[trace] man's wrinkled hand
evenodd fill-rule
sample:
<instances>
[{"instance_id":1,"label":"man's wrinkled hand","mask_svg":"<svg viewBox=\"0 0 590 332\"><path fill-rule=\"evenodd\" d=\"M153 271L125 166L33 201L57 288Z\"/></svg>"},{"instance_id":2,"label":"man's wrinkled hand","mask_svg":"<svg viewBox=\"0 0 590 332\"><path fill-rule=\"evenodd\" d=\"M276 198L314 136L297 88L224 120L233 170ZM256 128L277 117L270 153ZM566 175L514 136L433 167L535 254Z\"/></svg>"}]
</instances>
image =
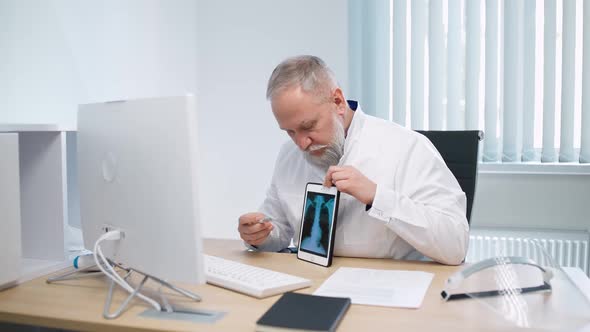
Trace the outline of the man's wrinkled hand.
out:
<instances>
[{"instance_id":1,"label":"man's wrinkled hand","mask_svg":"<svg viewBox=\"0 0 590 332\"><path fill-rule=\"evenodd\" d=\"M330 187L334 184L340 192L346 193L354 197L361 202L368 205L372 204L375 196L377 185L358 170L351 166L331 166L328 170L324 180L324 186Z\"/></svg>"},{"instance_id":2,"label":"man's wrinkled hand","mask_svg":"<svg viewBox=\"0 0 590 332\"><path fill-rule=\"evenodd\" d=\"M260 221L267 217L263 214L258 212L243 214L239 219L238 230L242 239L248 244L256 246L262 244L267 238L274 227L271 222L267 222L261 223Z\"/></svg>"}]
</instances>

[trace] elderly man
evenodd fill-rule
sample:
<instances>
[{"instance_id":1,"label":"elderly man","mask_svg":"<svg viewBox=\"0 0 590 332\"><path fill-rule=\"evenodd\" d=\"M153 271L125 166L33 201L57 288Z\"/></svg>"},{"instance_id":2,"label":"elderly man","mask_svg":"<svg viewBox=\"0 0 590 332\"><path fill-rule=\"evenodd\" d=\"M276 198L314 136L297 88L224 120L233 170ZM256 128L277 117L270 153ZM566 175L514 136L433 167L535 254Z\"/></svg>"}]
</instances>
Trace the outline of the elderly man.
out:
<instances>
[{"instance_id":1,"label":"elderly man","mask_svg":"<svg viewBox=\"0 0 590 332\"><path fill-rule=\"evenodd\" d=\"M364 114L357 102L346 100L331 71L322 60L314 56L298 56L285 60L276 67L268 82L267 97L279 126L292 139L283 145L277 159L271 184L264 201L258 212L244 214L239 219L238 231L247 245L262 251L278 251L287 247L293 238L298 241L304 189L307 182L320 182L327 186L336 186L341 193L334 252L338 256L405 259L420 259L426 257L445 264L460 264L466 255L469 229L466 217L466 198L456 180L437 151L427 138L394 123ZM262 223L264 218L272 221Z\"/></svg>"}]
</instances>

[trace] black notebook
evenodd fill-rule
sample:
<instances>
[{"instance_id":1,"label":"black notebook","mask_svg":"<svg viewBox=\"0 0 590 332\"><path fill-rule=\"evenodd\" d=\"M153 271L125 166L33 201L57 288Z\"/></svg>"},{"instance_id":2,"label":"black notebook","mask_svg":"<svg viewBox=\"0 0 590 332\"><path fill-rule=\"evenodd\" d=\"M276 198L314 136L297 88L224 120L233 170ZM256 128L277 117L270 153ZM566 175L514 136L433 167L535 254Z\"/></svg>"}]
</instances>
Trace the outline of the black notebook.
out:
<instances>
[{"instance_id":1,"label":"black notebook","mask_svg":"<svg viewBox=\"0 0 590 332\"><path fill-rule=\"evenodd\" d=\"M274 331L334 331L345 314L351 303L350 298L343 298L319 296L288 292L283 295L257 322L256 330L261 332Z\"/></svg>"}]
</instances>

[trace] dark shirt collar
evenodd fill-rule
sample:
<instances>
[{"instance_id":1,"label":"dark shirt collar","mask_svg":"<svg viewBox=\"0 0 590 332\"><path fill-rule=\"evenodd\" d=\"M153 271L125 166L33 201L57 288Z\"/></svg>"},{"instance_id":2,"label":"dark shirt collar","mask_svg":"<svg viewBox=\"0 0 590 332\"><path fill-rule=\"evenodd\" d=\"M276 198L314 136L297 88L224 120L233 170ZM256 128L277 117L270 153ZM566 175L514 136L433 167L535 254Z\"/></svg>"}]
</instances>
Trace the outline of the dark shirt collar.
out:
<instances>
[{"instance_id":1,"label":"dark shirt collar","mask_svg":"<svg viewBox=\"0 0 590 332\"><path fill-rule=\"evenodd\" d=\"M358 102L354 100L347 100L347 102L350 108L354 111L356 111L358 106Z\"/></svg>"}]
</instances>

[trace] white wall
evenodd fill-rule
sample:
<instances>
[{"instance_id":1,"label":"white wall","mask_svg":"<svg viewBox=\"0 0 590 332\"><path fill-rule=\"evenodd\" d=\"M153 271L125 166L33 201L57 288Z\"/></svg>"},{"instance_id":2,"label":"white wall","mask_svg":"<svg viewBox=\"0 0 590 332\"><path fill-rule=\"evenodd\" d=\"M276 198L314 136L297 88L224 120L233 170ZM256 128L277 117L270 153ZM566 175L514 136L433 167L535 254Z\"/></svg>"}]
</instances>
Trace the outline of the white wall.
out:
<instances>
[{"instance_id":1,"label":"white wall","mask_svg":"<svg viewBox=\"0 0 590 332\"><path fill-rule=\"evenodd\" d=\"M240 214L256 210L262 201L271 176L278 149L289 137L279 130L265 98L267 80L275 66L287 56L302 54L313 54L322 57L332 68L345 89L347 81L347 8L345 0L316 1L312 0L296 1L239 1L210 0L198 2L197 19L198 42L197 47L197 94L200 113L200 135L202 150L202 215L205 234L212 237L237 237L237 221Z\"/></svg>"},{"instance_id":2,"label":"white wall","mask_svg":"<svg viewBox=\"0 0 590 332\"><path fill-rule=\"evenodd\" d=\"M188 91L196 91L200 115L201 169L201 203L204 228L206 236L237 237L236 226L238 215L256 209L262 201L269 182L278 148L288 137L277 129L265 97L266 82L274 66L285 57L298 54L314 54L323 57L333 68L345 88L347 81L347 5L341 1L259 1L173 0L79 1L1 0L0 8L0 123L56 123L75 129L77 104L110 100L183 94ZM70 218L71 223L76 224L76 218Z\"/></svg>"},{"instance_id":3,"label":"white wall","mask_svg":"<svg viewBox=\"0 0 590 332\"><path fill-rule=\"evenodd\" d=\"M473 209L471 226L500 227L557 229L590 231L590 175L562 174L497 174L488 172L480 173L478 179Z\"/></svg>"},{"instance_id":4,"label":"white wall","mask_svg":"<svg viewBox=\"0 0 590 332\"><path fill-rule=\"evenodd\" d=\"M0 5L0 123L55 123L67 128L76 128L78 104L134 98L179 95L196 90L196 3L191 0L133 0L79 1L1 0ZM77 182L70 181L69 200L70 206L69 224L79 227L79 218ZM68 153L74 153L69 160L70 180L74 180L75 173L75 145L69 144ZM68 136L68 142L75 142L74 137Z\"/></svg>"},{"instance_id":5,"label":"white wall","mask_svg":"<svg viewBox=\"0 0 590 332\"><path fill-rule=\"evenodd\" d=\"M189 0L160 1L156 0L135 0L77 1L1 0L0 5L0 123L56 123L75 129L77 105L83 103L133 98L184 94L195 89L196 3Z\"/></svg>"},{"instance_id":6,"label":"white wall","mask_svg":"<svg viewBox=\"0 0 590 332\"><path fill-rule=\"evenodd\" d=\"M72 57L55 14L55 8L52 1L4 0L0 2L0 123L61 123L65 125L74 125L74 105L77 98L77 78L71 65Z\"/></svg>"}]
</instances>

